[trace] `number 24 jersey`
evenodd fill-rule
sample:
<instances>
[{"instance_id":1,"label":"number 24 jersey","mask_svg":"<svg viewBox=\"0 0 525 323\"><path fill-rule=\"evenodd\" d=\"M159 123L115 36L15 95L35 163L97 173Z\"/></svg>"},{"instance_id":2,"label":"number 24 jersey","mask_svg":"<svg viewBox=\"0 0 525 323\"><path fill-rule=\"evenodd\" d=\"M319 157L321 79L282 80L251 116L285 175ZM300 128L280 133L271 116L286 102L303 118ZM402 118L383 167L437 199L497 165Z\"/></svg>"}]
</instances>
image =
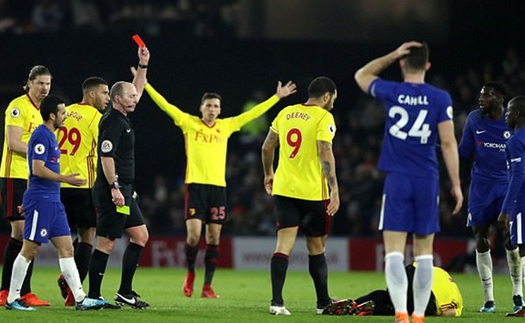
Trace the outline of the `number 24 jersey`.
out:
<instances>
[{"instance_id":1,"label":"number 24 jersey","mask_svg":"<svg viewBox=\"0 0 525 323\"><path fill-rule=\"evenodd\" d=\"M438 163L436 149L439 123L452 120L453 116L452 102L449 94L445 91L425 83L392 82L378 78L372 82L369 90L370 94L382 102L386 111L385 133L378 168L383 171L410 174L414 176L438 178Z\"/></svg>"}]
</instances>

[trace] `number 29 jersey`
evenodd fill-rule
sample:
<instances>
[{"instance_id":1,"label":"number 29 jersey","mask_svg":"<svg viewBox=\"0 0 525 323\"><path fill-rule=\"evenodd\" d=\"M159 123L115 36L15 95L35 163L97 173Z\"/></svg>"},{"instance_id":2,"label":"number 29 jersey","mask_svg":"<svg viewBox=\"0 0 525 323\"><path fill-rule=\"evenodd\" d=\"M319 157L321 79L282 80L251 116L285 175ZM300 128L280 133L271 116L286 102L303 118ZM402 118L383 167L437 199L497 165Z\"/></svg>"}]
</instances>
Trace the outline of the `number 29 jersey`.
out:
<instances>
[{"instance_id":1,"label":"number 29 jersey","mask_svg":"<svg viewBox=\"0 0 525 323\"><path fill-rule=\"evenodd\" d=\"M381 101L386 111L385 131L382 149L378 167L381 171L402 173L429 178L438 178L438 164L436 146L438 135L438 123L452 120L453 116L452 100L447 92L425 83L390 82L377 77L370 86L369 94Z\"/></svg>"},{"instance_id":2,"label":"number 29 jersey","mask_svg":"<svg viewBox=\"0 0 525 323\"><path fill-rule=\"evenodd\" d=\"M73 186L66 183L62 183L62 187L84 188L92 188L96 177L97 155L97 143L99 130L98 126L101 119L102 115L96 108L91 105L80 103L70 105L66 109L67 118L58 130L56 134L61 152L60 167L61 174L81 173L78 177L88 180L86 184L80 187Z\"/></svg>"},{"instance_id":3,"label":"number 29 jersey","mask_svg":"<svg viewBox=\"0 0 525 323\"><path fill-rule=\"evenodd\" d=\"M318 106L298 104L284 108L273 121L270 130L279 135L279 161L274 177L272 194L282 196L313 201L321 201L329 199L329 193L326 179L323 174L317 144L318 140L332 143L336 130L334 119L330 112Z\"/></svg>"}]
</instances>

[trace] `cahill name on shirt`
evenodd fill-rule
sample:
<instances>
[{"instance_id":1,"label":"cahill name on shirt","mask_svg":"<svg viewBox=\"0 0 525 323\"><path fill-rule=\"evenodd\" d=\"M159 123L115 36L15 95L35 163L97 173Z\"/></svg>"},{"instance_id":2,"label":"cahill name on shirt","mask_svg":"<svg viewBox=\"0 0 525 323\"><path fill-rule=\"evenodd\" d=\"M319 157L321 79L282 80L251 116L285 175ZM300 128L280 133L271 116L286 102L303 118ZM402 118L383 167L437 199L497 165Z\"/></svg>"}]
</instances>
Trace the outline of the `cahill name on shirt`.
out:
<instances>
[{"instance_id":1,"label":"cahill name on shirt","mask_svg":"<svg viewBox=\"0 0 525 323\"><path fill-rule=\"evenodd\" d=\"M400 104L411 105L415 106L418 105L429 105L428 100L426 95L418 96L411 96L403 94L398 95L398 101Z\"/></svg>"}]
</instances>

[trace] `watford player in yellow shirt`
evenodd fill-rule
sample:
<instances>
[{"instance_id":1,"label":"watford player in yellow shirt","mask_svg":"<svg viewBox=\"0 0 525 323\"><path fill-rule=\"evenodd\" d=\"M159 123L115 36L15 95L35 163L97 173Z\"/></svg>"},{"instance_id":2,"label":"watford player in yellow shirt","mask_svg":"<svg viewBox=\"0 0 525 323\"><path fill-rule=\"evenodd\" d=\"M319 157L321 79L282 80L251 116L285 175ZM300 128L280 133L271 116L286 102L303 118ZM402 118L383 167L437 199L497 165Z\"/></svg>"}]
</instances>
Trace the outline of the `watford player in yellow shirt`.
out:
<instances>
[{"instance_id":1,"label":"watford player in yellow shirt","mask_svg":"<svg viewBox=\"0 0 525 323\"><path fill-rule=\"evenodd\" d=\"M444 269L434 266L433 269L433 279L430 296L425 311L425 316L433 316L456 317L461 316L463 307L463 301L461 293L458 286L453 278ZM345 299L333 303L322 313L329 315L352 315L363 316L368 315L391 316L395 316L395 310L388 291L384 290L375 290L363 296L358 297L354 299ZM415 265L408 265L405 268L407 274L409 286L407 290L407 305L408 313L412 313L414 309L413 294L412 286L414 279ZM523 316L521 315L506 315L509 316Z\"/></svg>"},{"instance_id":2,"label":"watford player in yellow shirt","mask_svg":"<svg viewBox=\"0 0 525 323\"><path fill-rule=\"evenodd\" d=\"M167 102L149 83L144 88L158 106L173 119L175 125L181 129L184 135L187 160L185 180L186 185L185 214L187 234L185 251L187 264L187 273L183 288L184 294L188 297L192 296L195 277L195 263L198 250L197 246L200 239L203 222L206 226L206 244L204 285L201 294L201 298L218 298L211 285L218 257L218 251L221 229L227 218L226 205L226 161L228 138L235 132L239 131L242 126L263 114L273 106L281 99L296 92L296 85L291 82L284 84L278 82L276 93L250 110L237 116L223 119L218 118L221 112L221 96L216 93L205 93L202 98L200 107L201 117L194 116L184 112L174 105Z\"/></svg>"},{"instance_id":3,"label":"watford player in yellow shirt","mask_svg":"<svg viewBox=\"0 0 525 323\"><path fill-rule=\"evenodd\" d=\"M31 69L24 89L26 93L12 100L5 111L5 117L4 140L2 158L0 169L0 186L3 212L11 227L11 236L5 247L3 263L2 282L0 289L0 306L4 306L7 298L10 285L12 266L22 246L24 226L24 215L22 211L22 203L23 195L27 187L28 173L28 166L26 158L28 142L32 132L43 122L39 109L40 103L50 92L52 76L48 68L41 65L36 65ZM34 264L33 261L28 269L26 277L21 290L22 300L29 306L49 306L50 304L37 298L31 291L30 283Z\"/></svg>"},{"instance_id":4,"label":"watford player in yellow shirt","mask_svg":"<svg viewBox=\"0 0 525 323\"><path fill-rule=\"evenodd\" d=\"M77 173L79 178L86 179L86 184L78 187L64 182L61 186L61 200L64 205L70 227L77 229L77 238L74 243L75 249L74 258L82 282L87 276L94 238L96 223L96 216L92 198L91 190L95 181L97 161L97 145L99 131L98 127L102 114L110 100L108 83L100 77L89 77L82 84L83 97L81 102L70 105L66 108L67 118L57 132L57 139L61 151L60 166L62 174L72 174ZM65 299L65 306L75 306L75 300L71 291L67 286L66 281L62 275L57 279L62 295Z\"/></svg>"},{"instance_id":5,"label":"watford player in yellow shirt","mask_svg":"<svg viewBox=\"0 0 525 323\"><path fill-rule=\"evenodd\" d=\"M271 261L272 298L269 311L273 315L291 315L284 305L282 293L287 270L289 257L293 249L298 232L300 228L305 235L309 258L308 268L315 287L317 302L316 314L321 314L331 301L327 286L328 272L325 255L325 245L330 225L330 219L338 210L340 203L335 162L332 147L332 143L336 130L334 119L331 113L337 96L337 89L335 83L327 77L317 77L308 86L308 99L305 103L292 105L283 109L273 121L262 147L262 160L264 171L264 185L267 193L273 195L276 214L277 242ZM279 147L279 156L277 168L274 174L274 155L277 147Z\"/></svg>"}]
</instances>

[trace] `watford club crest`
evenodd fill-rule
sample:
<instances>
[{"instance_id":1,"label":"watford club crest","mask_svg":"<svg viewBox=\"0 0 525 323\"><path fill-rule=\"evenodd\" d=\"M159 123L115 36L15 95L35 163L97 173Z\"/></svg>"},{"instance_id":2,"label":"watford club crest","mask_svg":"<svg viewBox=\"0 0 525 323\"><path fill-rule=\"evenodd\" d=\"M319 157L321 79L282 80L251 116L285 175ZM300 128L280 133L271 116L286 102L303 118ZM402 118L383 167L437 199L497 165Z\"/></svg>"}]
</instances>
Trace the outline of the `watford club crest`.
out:
<instances>
[{"instance_id":1,"label":"watford club crest","mask_svg":"<svg viewBox=\"0 0 525 323\"><path fill-rule=\"evenodd\" d=\"M196 212L195 208L190 208L188 211L189 216L193 217L194 215L195 217Z\"/></svg>"}]
</instances>

